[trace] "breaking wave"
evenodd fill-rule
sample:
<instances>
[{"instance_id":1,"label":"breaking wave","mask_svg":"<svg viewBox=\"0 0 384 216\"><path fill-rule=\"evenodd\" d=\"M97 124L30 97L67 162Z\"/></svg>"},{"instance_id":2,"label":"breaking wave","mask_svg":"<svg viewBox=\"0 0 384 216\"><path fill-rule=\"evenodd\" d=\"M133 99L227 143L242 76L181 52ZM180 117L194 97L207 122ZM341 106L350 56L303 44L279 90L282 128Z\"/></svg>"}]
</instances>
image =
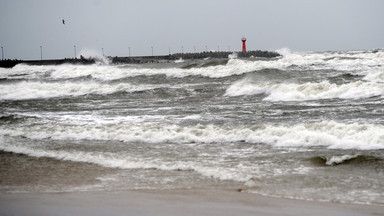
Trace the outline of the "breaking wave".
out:
<instances>
[{"instance_id":1,"label":"breaking wave","mask_svg":"<svg viewBox=\"0 0 384 216\"><path fill-rule=\"evenodd\" d=\"M355 154L351 154L353 155L344 155L324 156L319 156L311 158L311 161L316 164L322 165L333 166L339 165L354 164L364 165L365 164L371 165L372 163L383 162L383 159L372 156Z\"/></svg>"},{"instance_id":2,"label":"breaking wave","mask_svg":"<svg viewBox=\"0 0 384 216\"><path fill-rule=\"evenodd\" d=\"M323 81L319 83L312 83L310 82L301 84L293 83L270 82L260 83L255 82L252 78L247 77L234 83L226 90L225 96L232 96L251 95L264 94L268 95L263 100L272 101L303 101L308 100L331 99L335 98L344 99L358 99L384 95L384 83L357 81L344 84L339 84L331 83L327 81Z\"/></svg>"},{"instance_id":3,"label":"breaking wave","mask_svg":"<svg viewBox=\"0 0 384 216\"><path fill-rule=\"evenodd\" d=\"M5 85L0 85L0 92L3 92L0 96L0 100L19 100L32 99L43 98L66 97L73 97L91 94L110 94L118 92L132 92L148 90L157 88L149 85L136 85L124 83L114 84L107 84L89 81L90 82L50 82L28 81L23 81L21 82L13 83Z\"/></svg>"},{"instance_id":4,"label":"breaking wave","mask_svg":"<svg viewBox=\"0 0 384 216\"><path fill-rule=\"evenodd\" d=\"M94 59L98 65L103 64L110 64L111 62L111 60L101 53L95 50L91 49L83 49L77 57L80 58L81 56L87 59L90 58L90 59Z\"/></svg>"},{"instance_id":5,"label":"breaking wave","mask_svg":"<svg viewBox=\"0 0 384 216\"><path fill-rule=\"evenodd\" d=\"M372 82L383 83L384 83L384 67L383 69L373 70L368 72L367 75L362 79L364 80Z\"/></svg>"},{"instance_id":6,"label":"breaking wave","mask_svg":"<svg viewBox=\"0 0 384 216\"><path fill-rule=\"evenodd\" d=\"M379 74L374 75L376 72L383 73L382 66L382 62L384 62L384 51L354 51L338 53L339 52L311 53L297 53L285 50L282 50L284 56L280 58L270 59L250 59L246 60L237 58L231 58L224 64L220 63L210 64L213 60L209 58L184 69L182 63L170 63L170 67L161 68L151 67L147 67L140 65L111 65L106 64L102 65L98 64L94 65L71 65L67 64L55 66L50 65L46 66L17 65L11 69L3 69L0 78L12 79L12 77L31 79L38 77L53 79L67 79L88 76L100 80L115 80L128 77L143 76L164 75L177 78L191 76L200 76L212 78L219 78L237 75L265 69L293 70L325 70L350 71L364 75L373 74L366 79L375 79L374 76L383 77Z\"/></svg>"},{"instance_id":7,"label":"breaking wave","mask_svg":"<svg viewBox=\"0 0 384 216\"><path fill-rule=\"evenodd\" d=\"M24 146L11 146L0 142L0 150L8 152L23 154L34 157L47 157L61 160L90 163L110 168L131 169L155 169L169 171L175 170L178 171L194 171L206 177L213 177L222 180L233 180L243 182L249 181L251 179L251 175L239 171L228 169L223 169L219 167L213 167L205 165L205 166L200 163L191 161L164 161L156 159L144 158L140 158L127 155L109 153L95 152L84 152L80 151L72 152L60 150L51 150L35 149Z\"/></svg>"},{"instance_id":8,"label":"breaking wave","mask_svg":"<svg viewBox=\"0 0 384 216\"><path fill-rule=\"evenodd\" d=\"M2 126L0 132L0 136L20 136L32 139L75 140L107 140L127 142L150 143L220 143L243 142L259 144L262 143L274 146L285 147L302 147L321 146L333 149L358 149L362 150L375 149L384 149L384 126L373 124L351 124L339 123L332 121L327 121L316 123L289 125L269 125L237 126L230 127L210 125L199 125L187 127L172 125L165 125L143 124L138 125L125 122L101 123L88 123L83 121L81 124L75 122L71 123L66 122L60 123L56 120L54 122L41 124L34 124L23 126Z\"/></svg>"}]
</instances>

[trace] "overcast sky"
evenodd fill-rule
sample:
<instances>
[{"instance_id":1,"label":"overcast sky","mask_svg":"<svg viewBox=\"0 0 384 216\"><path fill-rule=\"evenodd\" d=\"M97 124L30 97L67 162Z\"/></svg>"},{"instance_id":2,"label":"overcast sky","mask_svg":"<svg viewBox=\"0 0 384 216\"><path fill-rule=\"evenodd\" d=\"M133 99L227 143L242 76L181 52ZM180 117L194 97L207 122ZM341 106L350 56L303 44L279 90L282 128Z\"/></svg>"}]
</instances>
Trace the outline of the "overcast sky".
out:
<instances>
[{"instance_id":1,"label":"overcast sky","mask_svg":"<svg viewBox=\"0 0 384 216\"><path fill-rule=\"evenodd\" d=\"M42 46L44 59L67 58L74 58L74 46L76 46L78 57L82 50L94 50L101 53L103 48L105 55L116 56L128 56L130 46L131 56L152 55L152 46L154 55L168 54L170 48L171 53L181 52L183 47L184 52L204 51L206 50L237 51L241 50L241 36L247 37L247 50L274 50L285 47L293 51L316 51L369 49L384 48L384 0L230 0L0 0L0 44L4 50L5 58L30 59L40 59L40 46ZM66 23L62 25L62 18Z\"/></svg>"}]
</instances>

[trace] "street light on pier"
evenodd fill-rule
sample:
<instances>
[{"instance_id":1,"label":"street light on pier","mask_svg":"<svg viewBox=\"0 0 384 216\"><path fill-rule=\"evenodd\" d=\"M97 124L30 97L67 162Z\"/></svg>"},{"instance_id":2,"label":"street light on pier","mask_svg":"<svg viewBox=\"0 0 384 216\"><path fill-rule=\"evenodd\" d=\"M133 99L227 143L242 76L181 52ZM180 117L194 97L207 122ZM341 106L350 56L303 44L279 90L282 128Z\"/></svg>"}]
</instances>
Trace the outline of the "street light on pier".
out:
<instances>
[{"instance_id":1,"label":"street light on pier","mask_svg":"<svg viewBox=\"0 0 384 216\"><path fill-rule=\"evenodd\" d=\"M2 60L4 60L4 57L3 46L1 46L2 52Z\"/></svg>"},{"instance_id":2,"label":"street light on pier","mask_svg":"<svg viewBox=\"0 0 384 216\"><path fill-rule=\"evenodd\" d=\"M40 46L40 49L41 59L42 61L42 46Z\"/></svg>"}]
</instances>

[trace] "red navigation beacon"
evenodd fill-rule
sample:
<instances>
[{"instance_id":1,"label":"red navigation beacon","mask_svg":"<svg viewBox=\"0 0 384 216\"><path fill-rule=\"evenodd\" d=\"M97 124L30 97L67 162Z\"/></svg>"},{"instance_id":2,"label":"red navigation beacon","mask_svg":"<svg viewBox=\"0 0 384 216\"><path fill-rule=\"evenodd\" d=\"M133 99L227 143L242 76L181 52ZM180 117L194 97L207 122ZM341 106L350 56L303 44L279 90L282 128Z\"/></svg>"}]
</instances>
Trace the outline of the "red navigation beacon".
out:
<instances>
[{"instance_id":1,"label":"red navigation beacon","mask_svg":"<svg viewBox=\"0 0 384 216\"><path fill-rule=\"evenodd\" d=\"M242 44L242 52L246 52L246 38L244 37L241 38Z\"/></svg>"}]
</instances>

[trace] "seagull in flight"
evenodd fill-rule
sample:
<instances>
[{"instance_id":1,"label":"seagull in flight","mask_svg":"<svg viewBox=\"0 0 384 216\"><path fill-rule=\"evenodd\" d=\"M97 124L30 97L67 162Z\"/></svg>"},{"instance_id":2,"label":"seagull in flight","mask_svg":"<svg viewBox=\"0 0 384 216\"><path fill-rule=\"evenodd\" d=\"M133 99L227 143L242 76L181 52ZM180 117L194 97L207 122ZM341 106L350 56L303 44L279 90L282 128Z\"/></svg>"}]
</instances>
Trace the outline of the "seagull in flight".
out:
<instances>
[{"instance_id":1,"label":"seagull in flight","mask_svg":"<svg viewBox=\"0 0 384 216\"><path fill-rule=\"evenodd\" d=\"M62 19L62 22L65 26L65 21L66 20Z\"/></svg>"}]
</instances>

